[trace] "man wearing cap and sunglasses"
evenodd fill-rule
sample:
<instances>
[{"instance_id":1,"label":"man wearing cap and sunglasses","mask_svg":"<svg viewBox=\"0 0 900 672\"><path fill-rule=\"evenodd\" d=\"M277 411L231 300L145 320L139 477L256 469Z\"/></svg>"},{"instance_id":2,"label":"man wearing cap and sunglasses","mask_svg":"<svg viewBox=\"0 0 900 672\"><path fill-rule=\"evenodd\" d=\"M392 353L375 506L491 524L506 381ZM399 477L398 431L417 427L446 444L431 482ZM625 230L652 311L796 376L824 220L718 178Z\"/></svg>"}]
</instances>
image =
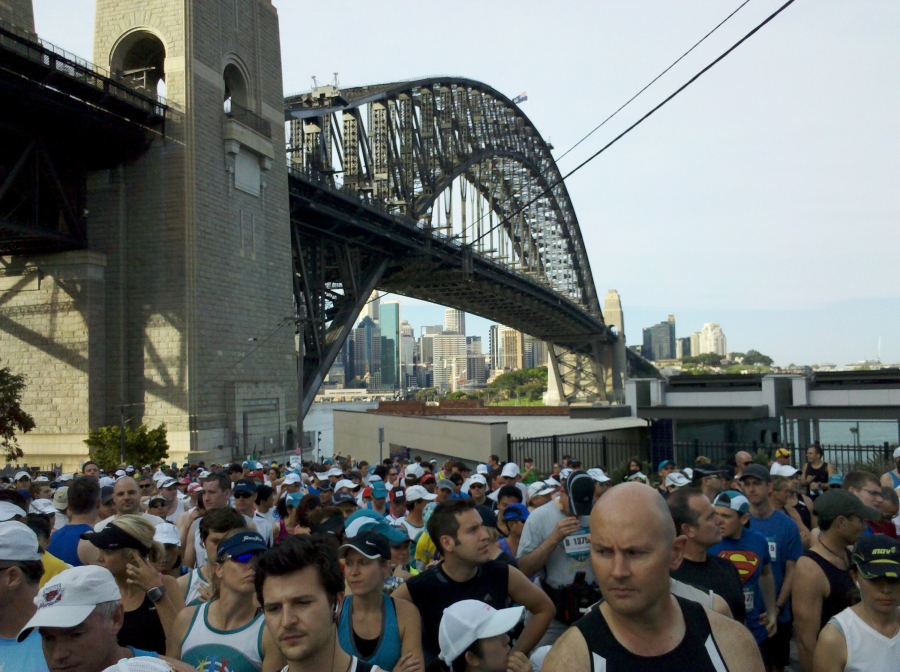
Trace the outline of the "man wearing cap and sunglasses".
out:
<instances>
[{"instance_id":1,"label":"man wearing cap and sunglasses","mask_svg":"<svg viewBox=\"0 0 900 672\"><path fill-rule=\"evenodd\" d=\"M47 665L44 658L39 634L34 631L21 641L16 641L19 633L37 611L33 601L38 592L40 580L44 572L38 538L34 532L21 522L10 520L0 523L0 661L16 672L47 672Z\"/></svg>"},{"instance_id":2,"label":"man wearing cap and sunglasses","mask_svg":"<svg viewBox=\"0 0 900 672\"><path fill-rule=\"evenodd\" d=\"M267 628L262 613L258 611L255 596L255 573L258 559L268 548L263 537L257 532L246 530L233 530L226 535L219 544L212 568L217 579L216 595L210 602L182 610L176 619L173 636L167 647L168 656L179 659L201 670L226 669L230 672L268 672L280 669L283 663L275 641Z\"/></svg>"},{"instance_id":3,"label":"man wearing cap and sunglasses","mask_svg":"<svg viewBox=\"0 0 900 672\"><path fill-rule=\"evenodd\" d=\"M812 668L818 672L894 672L900 663L900 542L884 535L876 534L859 540L851 556L851 573L860 592L861 602L844 610L829 620L820 634L816 646Z\"/></svg>"},{"instance_id":4,"label":"man wearing cap and sunglasses","mask_svg":"<svg viewBox=\"0 0 900 672\"><path fill-rule=\"evenodd\" d=\"M846 547L856 544L867 527L866 520L876 520L881 516L878 510L866 505L856 496L845 490L832 488L815 499L814 506L818 519L820 533L812 546L797 562L792 593L792 607L794 614L794 628L799 652L801 672L811 672L813 668L813 657L819 633L832 617L859 601L859 595L849 572L851 561Z\"/></svg>"},{"instance_id":5,"label":"man wearing cap and sunglasses","mask_svg":"<svg viewBox=\"0 0 900 672\"><path fill-rule=\"evenodd\" d=\"M575 471L568 475L557 498L532 511L525 523L517 552L518 567L525 576L539 575L542 587L555 606L555 617L538 645L553 644L567 627L583 616L586 609L601 598L590 562L590 540L588 528L588 518L594 505L595 480L584 471Z\"/></svg>"},{"instance_id":6,"label":"man wearing cap and sunglasses","mask_svg":"<svg viewBox=\"0 0 900 672\"><path fill-rule=\"evenodd\" d=\"M232 489L232 495L234 499L234 507L238 512L251 519L257 530L263 537L270 548L274 544L272 523L256 509L257 487L256 483L248 479L244 479L237 482Z\"/></svg>"}]
</instances>

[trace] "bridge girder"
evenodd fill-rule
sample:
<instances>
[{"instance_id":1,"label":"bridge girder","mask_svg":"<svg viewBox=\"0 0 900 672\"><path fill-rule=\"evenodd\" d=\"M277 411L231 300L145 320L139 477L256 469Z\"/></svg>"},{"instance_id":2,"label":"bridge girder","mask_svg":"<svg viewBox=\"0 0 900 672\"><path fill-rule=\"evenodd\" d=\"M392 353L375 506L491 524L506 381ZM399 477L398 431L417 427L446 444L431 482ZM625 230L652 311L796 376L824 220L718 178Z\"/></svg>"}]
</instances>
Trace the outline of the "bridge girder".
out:
<instances>
[{"instance_id":1,"label":"bridge girder","mask_svg":"<svg viewBox=\"0 0 900 672\"><path fill-rule=\"evenodd\" d=\"M295 251L317 246L322 239L351 240L350 244L390 259L374 284L380 289L455 307L499 322L556 345L550 349L555 369L570 371L569 353L593 363L574 367L579 371L591 371L591 392L585 396L586 385L565 385L572 375L562 375L564 395L569 402L606 400L609 358L603 353L616 339L604 322L576 214L548 146L520 109L492 87L471 80L442 78L339 90L326 86L286 100L294 216ZM326 324L328 291L343 295L344 282L335 275L329 289L322 288L317 303L306 297L307 288L297 286L299 301L310 311L307 324ZM451 208L454 184L458 184L463 221L458 230L440 227L440 199ZM486 204L485 213L468 226L465 215L469 187ZM312 372L335 360L318 356L305 362L304 384L314 384L328 371ZM322 333L310 332L303 337L308 351L321 352ZM359 311L344 315L351 327L357 319Z\"/></svg>"}]
</instances>

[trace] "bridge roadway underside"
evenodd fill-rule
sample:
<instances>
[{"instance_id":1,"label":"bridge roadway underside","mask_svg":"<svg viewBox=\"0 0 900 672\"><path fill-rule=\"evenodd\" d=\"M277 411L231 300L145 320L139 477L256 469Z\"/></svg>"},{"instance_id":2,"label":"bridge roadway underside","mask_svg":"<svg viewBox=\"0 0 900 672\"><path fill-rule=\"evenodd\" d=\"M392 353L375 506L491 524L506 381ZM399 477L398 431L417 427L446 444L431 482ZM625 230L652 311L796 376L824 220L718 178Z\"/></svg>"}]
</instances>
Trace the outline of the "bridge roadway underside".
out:
<instances>
[{"instance_id":1,"label":"bridge roadway underside","mask_svg":"<svg viewBox=\"0 0 900 672\"><path fill-rule=\"evenodd\" d=\"M297 296L305 296L308 323L305 332L304 388L310 401L354 324L372 288L433 302L485 317L574 352L594 356L598 343L611 343L614 339L602 321L543 285L498 264L407 220L352 200L348 194L300 174L291 174L289 185ZM342 288L340 295L334 292L336 285Z\"/></svg>"}]
</instances>

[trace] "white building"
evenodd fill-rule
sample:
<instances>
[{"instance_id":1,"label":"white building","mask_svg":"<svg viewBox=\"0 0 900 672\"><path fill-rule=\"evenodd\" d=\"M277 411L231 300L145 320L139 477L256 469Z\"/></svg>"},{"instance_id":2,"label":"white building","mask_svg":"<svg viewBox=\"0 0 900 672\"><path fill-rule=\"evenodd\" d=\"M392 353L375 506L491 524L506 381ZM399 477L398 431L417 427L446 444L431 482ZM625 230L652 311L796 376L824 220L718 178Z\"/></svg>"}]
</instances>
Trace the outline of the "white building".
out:
<instances>
[{"instance_id":1,"label":"white building","mask_svg":"<svg viewBox=\"0 0 900 672\"><path fill-rule=\"evenodd\" d=\"M719 324L717 323L705 323L699 335L699 354L714 353L723 357L727 355L727 349L726 338Z\"/></svg>"},{"instance_id":2,"label":"white building","mask_svg":"<svg viewBox=\"0 0 900 672\"><path fill-rule=\"evenodd\" d=\"M464 379L467 361L466 346L466 339L464 334L442 334L431 336L433 355L433 364L434 386L439 389L448 389L455 390L459 380Z\"/></svg>"},{"instance_id":3,"label":"white building","mask_svg":"<svg viewBox=\"0 0 900 672\"><path fill-rule=\"evenodd\" d=\"M463 311L451 308L447 308L445 311L445 324L444 329L445 333L449 333L465 335L465 314Z\"/></svg>"}]
</instances>

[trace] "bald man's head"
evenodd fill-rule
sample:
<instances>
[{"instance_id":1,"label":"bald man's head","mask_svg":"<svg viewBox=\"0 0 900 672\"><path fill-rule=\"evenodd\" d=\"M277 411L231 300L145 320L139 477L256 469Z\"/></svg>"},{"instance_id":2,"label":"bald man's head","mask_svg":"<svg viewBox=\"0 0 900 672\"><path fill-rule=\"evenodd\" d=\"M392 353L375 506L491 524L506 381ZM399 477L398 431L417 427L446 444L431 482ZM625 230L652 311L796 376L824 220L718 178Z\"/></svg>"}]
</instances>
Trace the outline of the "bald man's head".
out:
<instances>
[{"instance_id":1,"label":"bald man's head","mask_svg":"<svg viewBox=\"0 0 900 672\"><path fill-rule=\"evenodd\" d=\"M113 487L113 496L117 511L119 515L139 513L140 498L138 484L132 477L121 477L115 483Z\"/></svg>"},{"instance_id":2,"label":"bald man's head","mask_svg":"<svg viewBox=\"0 0 900 672\"><path fill-rule=\"evenodd\" d=\"M640 483L625 483L612 488L596 503L591 516L591 556L593 569L605 599L612 610L625 615L635 616L646 612L663 599L669 599L669 572L680 567L686 538L676 536L674 523L663 498L656 490Z\"/></svg>"}]
</instances>

